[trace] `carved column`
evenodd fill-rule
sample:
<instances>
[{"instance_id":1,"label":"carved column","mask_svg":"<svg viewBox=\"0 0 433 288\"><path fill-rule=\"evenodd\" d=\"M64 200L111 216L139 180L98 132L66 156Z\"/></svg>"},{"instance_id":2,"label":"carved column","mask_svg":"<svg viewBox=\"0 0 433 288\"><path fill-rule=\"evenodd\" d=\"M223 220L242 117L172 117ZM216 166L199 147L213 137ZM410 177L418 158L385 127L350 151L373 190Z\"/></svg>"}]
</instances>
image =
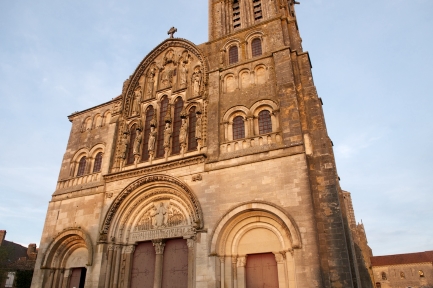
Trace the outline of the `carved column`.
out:
<instances>
[{"instance_id":1,"label":"carved column","mask_svg":"<svg viewBox=\"0 0 433 288\"><path fill-rule=\"evenodd\" d=\"M115 253L114 270L113 283L112 287L114 288L118 288L119 277L119 273L121 261L121 254L122 246L120 245L116 245L114 251L115 249Z\"/></svg>"},{"instance_id":2,"label":"carved column","mask_svg":"<svg viewBox=\"0 0 433 288\"><path fill-rule=\"evenodd\" d=\"M108 248L108 253L107 262L105 279L104 288L109 288L110 282L111 270L113 258L113 254L114 247L113 245L109 245Z\"/></svg>"},{"instance_id":3,"label":"carved column","mask_svg":"<svg viewBox=\"0 0 433 288\"><path fill-rule=\"evenodd\" d=\"M188 251L188 288L193 288L194 286L194 277L195 257L195 241L194 237L192 238L186 239L187 243Z\"/></svg>"},{"instance_id":4,"label":"carved column","mask_svg":"<svg viewBox=\"0 0 433 288\"><path fill-rule=\"evenodd\" d=\"M246 286L246 272L245 274L246 259L247 255L240 257L237 258L237 288L245 288Z\"/></svg>"},{"instance_id":5,"label":"carved column","mask_svg":"<svg viewBox=\"0 0 433 288\"><path fill-rule=\"evenodd\" d=\"M248 123L246 131L247 135L245 135L246 138L254 136L254 129L253 116L247 116L247 123Z\"/></svg>"},{"instance_id":6,"label":"carved column","mask_svg":"<svg viewBox=\"0 0 433 288\"><path fill-rule=\"evenodd\" d=\"M54 275L55 270L53 269L49 269L48 272L49 270L48 278L48 282L47 280L46 285L45 287L48 288L52 288L53 285Z\"/></svg>"},{"instance_id":7,"label":"carved column","mask_svg":"<svg viewBox=\"0 0 433 288\"><path fill-rule=\"evenodd\" d=\"M156 255L155 260L155 267L154 284L153 288L161 288L162 283L162 279L163 259L163 253L165 245L165 243L161 239L159 240L154 240L152 241L155 248Z\"/></svg>"},{"instance_id":8,"label":"carved column","mask_svg":"<svg viewBox=\"0 0 433 288\"><path fill-rule=\"evenodd\" d=\"M54 272L54 276L53 287L60 287L59 284L61 275L60 271L61 273L60 269L55 269Z\"/></svg>"},{"instance_id":9,"label":"carved column","mask_svg":"<svg viewBox=\"0 0 433 288\"><path fill-rule=\"evenodd\" d=\"M219 257L220 265L220 288L225 288L225 257L223 256L221 257Z\"/></svg>"},{"instance_id":10,"label":"carved column","mask_svg":"<svg viewBox=\"0 0 433 288\"><path fill-rule=\"evenodd\" d=\"M283 253L274 253L277 264L278 277L279 287L287 287L286 273L285 264L285 252L281 252Z\"/></svg>"},{"instance_id":11,"label":"carved column","mask_svg":"<svg viewBox=\"0 0 433 288\"><path fill-rule=\"evenodd\" d=\"M237 261L237 256L232 256L232 286L233 288L237 288L237 271L236 267Z\"/></svg>"},{"instance_id":12,"label":"carved column","mask_svg":"<svg viewBox=\"0 0 433 288\"><path fill-rule=\"evenodd\" d=\"M65 288L69 287L70 279L70 278L72 274L72 273L71 269L67 269L64 271L64 275L63 286L62 284L61 288Z\"/></svg>"},{"instance_id":13,"label":"carved column","mask_svg":"<svg viewBox=\"0 0 433 288\"><path fill-rule=\"evenodd\" d=\"M64 274L65 270L66 269L60 269L59 278L59 282L58 287L61 288L63 287Z\"/></svg>"},{"instance_id":14,"label":"carved column","mask_svg":"<svg viewBox=\"0 0 433 288\"><path fill-rule=\"evenodd\" d=\"M134 245L131 245L127 246L124 252L124 264L123 262L124 267L122 267L122 276L121 287L126 287L124 288L130 287L131 279L131 272L130 274L132 267L133 255L135 250L135 246Z\"/></svg>"}]
</instances>

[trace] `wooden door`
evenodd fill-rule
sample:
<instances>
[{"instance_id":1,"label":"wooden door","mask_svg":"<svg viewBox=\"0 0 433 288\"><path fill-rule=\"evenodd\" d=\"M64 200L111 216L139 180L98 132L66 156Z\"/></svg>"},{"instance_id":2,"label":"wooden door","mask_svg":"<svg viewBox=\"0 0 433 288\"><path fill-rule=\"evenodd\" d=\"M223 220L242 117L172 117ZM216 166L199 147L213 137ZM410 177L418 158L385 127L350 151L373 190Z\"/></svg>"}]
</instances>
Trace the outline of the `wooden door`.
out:
<instances>
[{"instance_id":1,"label":"wooden door","mask_svg":"<svg viewBox=\"0 0 433 288\"><path fill-rule=\"evenodd\" d=\"M172 239L167 241L164 250L163 264L162 283L162 288L186 288L188 285L188 249L187 244L185 239Z\"/></svg>"},{"instance_id":2,"label":"wooden door","mask_svg":"<svg viewBox=\"0 0 433 288\"><path fill-rule=\"evenodd\" d=\"M251 254L247 256L246 269L246 288L278 288L278 275L277 264L273 253L263 253L261 254Z\"/></svg>"},{"instance_id":3,"label":"wooden door","mask_svg":"<svg viewBox=\"0 0 433 288\"><path fill-rule=\"evenodd\" d=\"M86 268L73 268L69 284L69 288L84 288L85 281L86 275Z\"/></svg>"},{"instance_id":4,"label":"wooden door","mask_svg":"<svg viewBox=\"0 0 433 288\"><path fill-rule=\"evenodd\" d=\"M148 242L143 242L138 244L135 249L133 258L131 278L131 288L153 288L155 269L155 249L150 241Z\"/></svg>"}]
</instances>

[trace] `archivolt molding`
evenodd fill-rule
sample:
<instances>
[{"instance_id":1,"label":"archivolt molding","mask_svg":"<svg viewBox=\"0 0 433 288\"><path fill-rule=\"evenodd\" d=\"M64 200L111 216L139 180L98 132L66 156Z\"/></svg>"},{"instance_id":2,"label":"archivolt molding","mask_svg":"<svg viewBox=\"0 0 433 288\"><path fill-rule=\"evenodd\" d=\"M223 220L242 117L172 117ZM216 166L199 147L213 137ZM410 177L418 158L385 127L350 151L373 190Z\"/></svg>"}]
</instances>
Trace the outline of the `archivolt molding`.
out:
<instances>
[{"instance_id":1,"label":"archivolt molding","mask_svg":"<svg viewBox=\"0 0 433 288\"><path fill-rule=\"evenodd\" d=\"M61 232L51 241L43 255L42 263L40 268L63 268L69 256L77 249L83 247L87 249L88 253L87 266L92 266L93 260L93 248L90 236L81 228L68 228Z\"/></svg>"},{"instance_id":2,"label":"archivolt molding","mask_svg":"<svg viewBox=\"0 0 433 288\"><path fill-rule=\"evenodd\" d=\"M135 71L132 77L127 83L126 94L124 98L123 112L126 117L129 112L130 100L134 94L134 90L139 84L140 77L144 74L148 67L155 63L156 58L166 51L171 48L177 47L184 48L188 52L195 56L200 62L202 66L201 68L203 77L204 86L206 86L208 82L208 65L207 61L205 57L195 44L185 39L179 38L169 38L163 42L148 54L144 59L138 66Z\"/></svg>"},{"instance_id":3,"label":"archivolt molding","mask_svg":"<svg viewBox=\"0 0 433 288\"><path fill-rule=\"evenodd\" d=\"M111 205L106 214L100 233L100 241L107 241L108 235L111 230L114 235L122 237L125 235L118 231L123 230L122 223L124 224L133 219L130 215L140 203L146 201L145 206L152 202L173 199L189 209L190 222L195 222L196 228L200 230L203 226L203 215L201 207L197 198L188 186L179 180L171 176L158 174L141 178L135 181L122 190Z\"/></svg>"},{"instance_id":4,"label":"archivolt molding","mask_svg":"<svg viewBox=\"0 0 433 288\"><path fill-rule=\"evenodd\" d=\"M229 235L234 227L239 223L247 218L256 217L256 218L265 217L270 219L278 224L290 241L291 247L288 247L282 243L282 247L286 249L300 249L302 246L301 236L299 229L290 214L285 211L276 205L272 203L264 201L253 201L239 204L223 215L216 225L210 238L210 254L224 255L224 246L228 239ZM246 231L238 231L238 236L244 233L251 228L245 227ZM276 233L277 237L283 242L280 233ZM255 225L267 226L267 224L258 222L259 224ZM274 232L278 230L267 228ZM231 248L232 252L236 248Z\"/></svg>"}]
</instances>

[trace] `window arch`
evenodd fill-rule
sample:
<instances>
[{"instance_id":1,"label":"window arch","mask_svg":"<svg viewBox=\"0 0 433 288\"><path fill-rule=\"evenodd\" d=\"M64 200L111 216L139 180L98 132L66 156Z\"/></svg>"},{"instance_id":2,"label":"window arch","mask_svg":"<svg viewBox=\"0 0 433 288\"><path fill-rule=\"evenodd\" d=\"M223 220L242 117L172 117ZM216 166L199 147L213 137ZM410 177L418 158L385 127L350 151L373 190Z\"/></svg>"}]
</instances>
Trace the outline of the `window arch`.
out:
<instances>
[{"instance_id":1,"label":"window arch","mask_svg":"<svg viewBox=\"0 0 433 288\"><path fill-rule=\"evenodd\" d=\"M127 165L135 163L134 162L133 144L134 143L136 136L136 124L134 124L131 128L130 132L130 136L127 159Z\"/></svg>"},{"instance_id":2,"label":"window arch","mask_svg":"<svg viewBox=\"0 0 433 288\"><path fill-rule=\"evenodd\" d=\"M188 135L188 151L193 151L197 149L197 140L195 139L196 129L197 116L196 115L196 108L194 105L189 111L189 117L188 115L189 120Z\"/></svg>"},{"instance_id":3,"label":"window arch","mask_svg":"<svg viewBox=\"0 0 433 288\"><path fill-rule=\"evenodd\" d=\"M241 116L236 116L233 120L233 128L232 126L233 132L233 140L241 139L245 138L245 127L244 118Z\"/></svg>"},{"instance_id":4,"label":"window arch","mask_svg":"<svg viewBox=\"0 0 433 288\"><path fill-rule=\"evenodd\" d=\"M99 152L96 156L95 158L93 170L93 173L96 173L101 171L102 162L102 158L103 154L102 152Z\"/></svg>"},{"instance_id":5,"label":"window arch","mask_svg":"<svg viewBox=\"0 0 433 288\"><path fill-rule=\"evenodd\" d=\"M229 48L229 64L234 64L238 62L239 60L238 46L234 45Z\"/></svg>"},{"instance_id":6,"label":"window arch","mask_svg":"<svg viewBox=\"0 0 433 288\"><path fill-rule=\"evenodd\" d=\"M263 110L259 112L258 117L259 135L264 134L271 133L272 131L272 126L271 113L268 111L270 110Z\"/></svg>"},{"instance_id":7,"label":"window arch","mask_svg":"<svg viewBox=\"0 0 433 288\"><path fill-rule=\"evenodd\" d=\"M151 128L150 123L151 125L151 120L153 119L155 112L153 106L149 106L146 111L146 115L144 131L144 138L142 150L143 151L142 156L142 161L146 161L148 160L150 155L149 154L148 145Z\"/></svg>"},{"instance_id":8,"label":"window arch","mask_svg":"<svg viewBox=\"0 0 433 288\"><path fill-rule=\"evenodd\" d=\"M180 130L182 121L181 118L181 112L183 108L184 104L182 97L178 97L176 100L174 107L174 111L173 130L173 139L172 150L172 154L179 154L181 149L179 139Z\"/></svg>"},{"instance_id":9,"label":"window arch","mask_svg":"<svg viewBox=\"0 0 433 288\"><path fill-rule=\"evenodd\" d=\"M82 176L85 174L86 162L86 156L84 156L80 159L77 173L77 177Z\"/></svg>"},{"instance_id":10,"label":"window arch","mask_svg":"<svg viewBox=\"0 0 433 288\"><path fill-rule=\"evenodd\" d=\"M251 49L252 57L256 57L262 55L262 42L260 38L254 38L251 43Z\"/></svg>"},{"instance_id":11,"label":"window arch","mask_svg":"<svg viewBox=\"0 0 433 288\"><path fill-rule=\"evenodd\" d=\"M165 123L164 118L167 112L168 108L169 101L167 96L164 96L162 100L161 101L159 120L158 126L157 145L156 158L160 158L164 156L165 152L164 149L164 133Z\"/></svg>"}]
</instances>

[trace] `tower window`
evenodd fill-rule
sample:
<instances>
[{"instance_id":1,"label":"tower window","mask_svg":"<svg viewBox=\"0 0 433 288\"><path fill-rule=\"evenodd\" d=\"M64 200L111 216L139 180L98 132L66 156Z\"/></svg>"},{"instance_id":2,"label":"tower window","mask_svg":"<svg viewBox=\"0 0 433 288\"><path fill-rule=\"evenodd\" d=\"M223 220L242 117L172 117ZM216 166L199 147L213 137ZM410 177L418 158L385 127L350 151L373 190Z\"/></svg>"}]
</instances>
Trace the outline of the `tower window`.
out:
<instances>
[{"instance_id":1,"label":"tower window","mask_svg":"<svg viewBox=\"0 0 433 288\"><path fill-rule=\"evenodd\" d=\"M272 124L270 112L267 110L263 110L259 113L258 118L259 130L259 134L264 134L273 132L272 131Z\"/></svg>"},{"instance_id":2,"label":"tower window","mask_svg":"<svg viewBox=\"0 0 433 288\"><path fill-rule=\"evenodd\" d=\"M194 106L189 110L189 114L188 141L188 151L193 151L197 149L197 141L195 137L196 133L196 128L197 118L196 111L196 107Z\"/></svg>"},{"instance_id":3,"label":"tower window","mask_svg":"<svg viewBox=\"0 0 433 288\"><path fill-rule=\"evenodd\" d=\"M174 113L173 128L173 139L172 150L172 154L179 154L180 152L180 145L179 138L180 130L182 122L181 116L181 112L183 108L184 102L183 104L183 99L180 97L178 97L175 103Z\"/></svg>"},{"instance_id":4,"label":"tower window","mask_svg":"<svg viewBox=\"0 0 433 288\"><path fill-rule=\"evenodd\" d=\"M240 19L241 15L240 6L239 0L234 0L233 3L232 10L233 8L233 26L234 28L238 28L241 27L241 23Z\"/></svg>"},{"instance_id":5,"label":"tower window","mask_svg":"<svg viewBox=\"0 0 433 288\"><path fill-rule=\"evenodd\" d=\"M233 119L233 140L246 138L245 137L245 128L244 121L243 117L239 116L238 116Z\"/></svg>"},{"instance_id":6,"label":"tower window","mask_svg":"<svg viewBox=\"0 0 433 288\"><path fill-rule=\"evenodd\" d=\"M252 40L251 45L252 53L252 57L254 57L262 55L262 48L261 39L259 38L254 38L256 39Z\"/></svg>"},{"instance_id":7,"label":"tower window","mask_svg":"<svg viewBox=\"0 0 433 288\"><path fill-rule=\"evenodd\" d=\"M136 125L134 124L131 129L130 133L129 148L127 159L127 164L133 164L134 162L134 153L133 153L134 148L134 144L136 136Z\"/></svg>"},{"instance_id":8,"label":"tower window","mask_svg":"<svg viewBox=\"0 0 433 288\"><path fill-rule=\"evenodd\" d=\"M163 157L165 153L164 148L164 137L165 123L164 118L167 112L168 108L168 98L165 96L161 102L160 113L159 121L158 126L158 131L157 138L158 140L157 145L156 158L158 158Z\"/></svg>"},{"instance_id":9,"label":"tower window","mask_svg":"<svg viewBox=\"0 0 433 288\"><path fill-rule=\"evenodd\" d=\"M237 46L233 46L229 48L229 64L233 64L238 62L239 58L238 57L238 48Z\"/></svg>"},{"instance_id":10,"label":"tower window","mask_svg":"<svg viewBox=\"0 0 433 288\"><path fill-rule=\"evenodd\" d=\"M83 176L85 172L86 164L86 158L85 156L81 158L79 162L78 172L77 173L77 177L79 176Z\"/></svg>"},{"instance_id":11,"label":"tower window","mask_svg":"<svg viewBox=\"0 0 433 288\"><path fill-rule=\"evenodd\" d=\"M261 0L253 0L253 4L254 18L256 21L259 20L263 18L262 13Z\"/></svg>"},{"instance_id":12,"label":"tower window","mask_svg":"<svg viewBox=\"0 0 433 288\"><path fill-rule=\"evenodd\" d=\"M382 280L387 280L387 276L385 272L382 272L381 274Z\"/></svg>"},{"instance_id":13,"label":"tower window","mask_svg":"<svg viewBox=\"0 0 433 288\"><path fill-rule=\"evenodd\" d=\"M103 154L104 153L100 152L96 155L93 169L93 173L100 172L101 170L102 162L102 158Z\"/></svg>"},{"instance_id":14,"label":"tower window","mask_svg":"<svg viewBox=\"0 0 433 288\"><path fill-rule=\"evenodd\" d=\"M142 151L143 151L142 155L142 159L143 161L147 161L149 158L149 153L148 144L150 136L151 128L150 123L151 125L151 120L153 119L154 115L155 112L153 107L152 106L148 106L150 107L146 110L146 117L144 131L144 138Z\"/></svg>"}]
</instances>

